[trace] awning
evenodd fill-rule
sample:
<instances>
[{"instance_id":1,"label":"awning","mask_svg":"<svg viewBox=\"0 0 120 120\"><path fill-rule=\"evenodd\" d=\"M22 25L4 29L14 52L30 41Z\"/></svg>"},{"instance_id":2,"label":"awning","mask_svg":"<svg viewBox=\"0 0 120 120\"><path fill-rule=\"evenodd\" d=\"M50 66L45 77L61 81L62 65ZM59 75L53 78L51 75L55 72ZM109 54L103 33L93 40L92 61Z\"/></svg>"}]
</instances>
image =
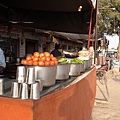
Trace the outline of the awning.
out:
<instances>
[{"instance_id":1,"label":"awning","mask_svg":"<svg viewBox=\"0 0 120 120\"><path fill-rule=\"evenodd\" d=\"M49 30L59 32L71 33L78 34L88 34L89 30L90 22L90 17L91 11L93 8L92 20L93 18L92 25L91 34L93 33L94 25L95 27L96 17L96 8L95 10L94 7L96 0L51 0L8 0L1 0L0 3L0 23L4 25L14 26L18 27L17 26L29 27L37 29ZM78 11L78 8L81 7L81 11ZM93 3L94 1L94 5Z\"/></svg>"},{"instance_id":2,"label":"awning","mask_svg":"<svg viewBox=\"0 0 120 120\"><path fill-rule=\"evenodd\" d=\"M96 0L0 0L0 4L5 6L9 8L18 8L23 9L34 10L47 11L51 11L66 12L77 12L80 5L81 7L82 5L82 10L85 10L90 9L96 5L94 5L96 2Z\"/></svg>"}]
</instances>

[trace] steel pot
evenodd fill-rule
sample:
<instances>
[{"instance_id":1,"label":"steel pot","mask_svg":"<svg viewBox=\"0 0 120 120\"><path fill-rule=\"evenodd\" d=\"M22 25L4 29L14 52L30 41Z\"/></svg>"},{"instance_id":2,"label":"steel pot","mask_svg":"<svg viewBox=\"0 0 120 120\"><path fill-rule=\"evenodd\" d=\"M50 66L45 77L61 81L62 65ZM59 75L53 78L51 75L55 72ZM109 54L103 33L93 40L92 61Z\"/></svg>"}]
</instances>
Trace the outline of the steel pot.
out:
<instances>
[{"instance_id":1,"label":"steel pot","mask_svg":"<svg viewBox=\"0 0 120 120\"><path fill-rule=\"evenodd\" d=\"M85 72L85 64L80 64L80 72Z\"/></svg>"},{"instance_id":2,"label":"steel pot","mask_svg":"<svg viewBox=\"0 0 120 120\"><path fill-rule=\"evenodd\" d=\"M72 76L79 76L80 74L80 64L75 63L71 63L70 66L70 70L69 75Z\"/></svg>"},{"instance_id":3,"label":"steel pot","mask_svg":"<svg viewBox=\"0 0 120 120\"><path fill-rule=\"evenodd\" d=\"M85 60L85 70L89 68L89 60Z\"/></svg>"},{"instance_id":4,"label":"steel pot","mask_svg":"<svg viewBox=\"0 0 120 120\"><path fill-rule=\"evenodd\" d=\"M65 80L69 78L70 64L58 64L57 67L56 80Z\"/></svg>"},{"instance_id":5,"label":"steel pot","mask_svg":"<svg viewBox=\"0 0 120 120\"><path fill-rule=\"evenodd\" d=\"M54 85L56 81L56 76L57 66L36 66L35 69L36 79L41 79L43 82L43 86L47 86L46 87Z\"/></svg>"},{"instance_id":6,"label":"steel pot","mask_svg":"<svg viewBox=\"0 0 120 120\"><path fill-rule=\"evenodd\" d=\"M89 59L89 66L87 67L91 67L92 65L92 59Z\"/></svg>"}]
</instances>

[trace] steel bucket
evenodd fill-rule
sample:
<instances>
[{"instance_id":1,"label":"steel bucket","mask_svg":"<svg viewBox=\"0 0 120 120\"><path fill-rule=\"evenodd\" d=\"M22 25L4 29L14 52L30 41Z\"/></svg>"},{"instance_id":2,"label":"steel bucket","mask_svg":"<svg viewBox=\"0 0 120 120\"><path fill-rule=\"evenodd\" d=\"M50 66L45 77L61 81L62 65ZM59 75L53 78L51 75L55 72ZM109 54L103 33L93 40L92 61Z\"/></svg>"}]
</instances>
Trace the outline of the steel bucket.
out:
<instances>
[{"instance_id":1,"label":"steel bucket","mask_svg":"<svg viewBox=\"0 0 120 120\"><path fill-rule=\"evenodd\" d=\"M56 81L56 76L57 66L36 66L35 69L35 74L37 79L41 79L43 82L43 86L47 86L46 87L54 85Z\"/></svg>"},{"instance_id":2,"label":"steel bucket","mask_svg":"<svg viewBox=\"0 0 120 120\"><path fill-rule=\"evenodd\" d=\"M85 60L85 69L86 71L89 67L89 60Z\"/></svg>"},{"instance_id":3,"label":"steel bucket","mask_svg":"<svg viewBox=\"0 0 120 120\"><path fill-rule=\"evenodd\" d=\"M58 64L57 67L56 80L65 80L69 78L70 64Z\"/></svg>"},{"instance_id":4,"label":"steel bucket","mask_svg":"<svg viewBox=\"0 0 120 120\"><path fill-rule=\"evenodd\" d=\"M93 66L92 65L92 59L89 59L89 67Z\"/></svg>"},{"instance_id":5,"label":"steel bucket","mask_svg":"<svg viewBox=\"0 0 120 120\"><path fill-rule=\"evenodd\" d=\"M80 64L80 72L85 72L85 64Z\"/></svg>"},{"instance_id":6,"label":"steel bucket","mask_svg":"<svg viewBox=\"0 0 120 120\"><path fill-rule=\"evenodd\" d=\"M39 82L39 91L41 92L43 89L43 81L41 79L37 79L36 82Z\"/></svg>"},{"instance_id":7,"label":"steel bucket","mask_svg":"<svg viewBox=\"0 0 120 120\"><path fill-rule=\"evenodd\" d=\"M73 64L70 64L70 68L69 75L72 76L79 76L80 74L80 64L75 63L71 63Z\"/></svg>"}]
</instances>

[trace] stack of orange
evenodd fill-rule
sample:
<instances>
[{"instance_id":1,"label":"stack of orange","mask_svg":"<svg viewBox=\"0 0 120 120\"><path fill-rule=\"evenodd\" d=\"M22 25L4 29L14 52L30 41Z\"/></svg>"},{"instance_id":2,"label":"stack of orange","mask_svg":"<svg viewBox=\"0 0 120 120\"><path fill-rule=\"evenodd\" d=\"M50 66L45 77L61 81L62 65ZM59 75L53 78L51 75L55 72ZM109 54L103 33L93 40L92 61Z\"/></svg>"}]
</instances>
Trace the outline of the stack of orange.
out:
<instances>
[{"instance_id":1,"label":"stack of orange","mask_svg":"<svg viewBox=\"0 0 120 120\"><path fill-rule=\"evenodd\" d=\"M28 65L37 65L44 66L57 65L58 63L57 59L55 58L57 57L55 57L51 54L48 52L38 53L40 52L33 52L35 53L31 56L27 56L26 59L21 60L21 64Z\"/></svg>"}]
</instances>

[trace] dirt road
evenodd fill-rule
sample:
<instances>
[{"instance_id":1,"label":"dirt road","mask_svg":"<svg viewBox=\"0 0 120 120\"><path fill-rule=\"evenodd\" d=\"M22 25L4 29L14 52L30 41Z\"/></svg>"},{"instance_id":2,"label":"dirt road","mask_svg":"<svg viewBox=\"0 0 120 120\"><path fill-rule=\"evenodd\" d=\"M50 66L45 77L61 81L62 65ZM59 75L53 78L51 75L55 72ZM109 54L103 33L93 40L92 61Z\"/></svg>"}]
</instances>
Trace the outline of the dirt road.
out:
<instances>
[{"instance_id":1,"label":"dirt road","mask_svg":"<svg viewBox=\"0 0 120 120\"><path fill-rule=\"evenodd\" d=\"M93 110L91 120L120 120L120 71L119 73L118 68L114 68L111 73L111 71L109 71L107 72L107 76L109 80L109 82L107 83L109 94L109 98L106 91L106 89L104 84L102 84L98 79L97 82L97 87L96 100ZM113 77L112 75L113 72Z\"/></svg>"}]
</instances>

